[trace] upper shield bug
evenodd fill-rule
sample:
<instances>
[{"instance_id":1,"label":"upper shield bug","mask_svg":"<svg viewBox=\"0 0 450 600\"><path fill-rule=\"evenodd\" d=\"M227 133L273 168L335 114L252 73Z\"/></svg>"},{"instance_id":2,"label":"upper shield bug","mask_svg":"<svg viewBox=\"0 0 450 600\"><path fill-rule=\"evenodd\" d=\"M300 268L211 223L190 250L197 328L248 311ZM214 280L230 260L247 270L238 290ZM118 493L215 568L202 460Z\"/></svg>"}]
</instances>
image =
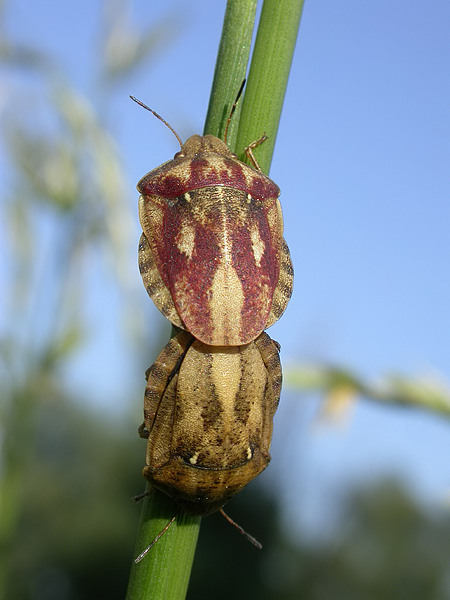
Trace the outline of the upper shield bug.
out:
<instances>
[{"instance_id":1,"label":"upper shield bug","mask_svg":"<svg viewBox=\"0 0 450 600\"><path fill-rule=\"evenodd\" d=\"M264 138L245 149L254 166L249 166L242 162L230 151L225 142L211 135L193 135L183 144L174 129L149 107L132 97L166 124L176 136L181 148L172 159L148 173L138 183L140 220L143 231L139 246L139 267L147 291L160 311L175 325L190 332L196 338L207 345L234 346L246 344L257 338L261 332L279 319L286 307L292 291L293 270L288 248L283 238L283 224L278 185L261 172L251 150Z\"/></svg>"}]
</instances>

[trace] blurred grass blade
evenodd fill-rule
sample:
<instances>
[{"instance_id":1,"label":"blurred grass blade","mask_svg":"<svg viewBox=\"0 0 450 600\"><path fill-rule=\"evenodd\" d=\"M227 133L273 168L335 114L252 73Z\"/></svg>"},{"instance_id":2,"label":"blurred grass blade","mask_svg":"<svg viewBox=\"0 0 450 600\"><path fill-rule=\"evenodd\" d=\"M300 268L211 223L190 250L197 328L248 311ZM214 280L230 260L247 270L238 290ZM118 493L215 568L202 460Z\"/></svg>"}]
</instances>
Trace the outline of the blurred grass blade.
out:
<instances>
[{"instance_id":1,"label":"blurred grass blade","mask_svg":"<svg viewBox=\"0 0 450 600\"><path fill-rule=\"evenodd\" d=\"M338 390L347 390L347 393L384 403L401 405L426 409L440 413L450 415L450 383L439 374L434 373L430 375L409 377L399 374L391 374L376 382L366 381L349 369L326 365L292 365L284 370L284 381L286 386L304 393L321 393L327 398L333 397Z\"/></svg>"}]
</instances>

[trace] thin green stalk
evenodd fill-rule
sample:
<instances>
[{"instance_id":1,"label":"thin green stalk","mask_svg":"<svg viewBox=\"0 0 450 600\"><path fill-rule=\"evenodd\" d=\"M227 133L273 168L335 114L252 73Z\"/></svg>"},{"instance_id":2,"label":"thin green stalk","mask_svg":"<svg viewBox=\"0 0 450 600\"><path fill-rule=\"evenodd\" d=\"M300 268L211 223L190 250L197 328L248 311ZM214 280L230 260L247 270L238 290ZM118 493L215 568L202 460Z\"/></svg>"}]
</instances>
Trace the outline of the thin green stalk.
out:
<instances>
[{"instance_id":1,"label":"thin green stalk","mask_svg":"<svg viewBox=\"0 0 450 600\"><path fill-rule=\"evenodd\" d=\"M273 150L303 3L301 0L265 0L244 101L238 105L228 131L228 145L233 151L235 147L243 150L248 143L260 138L264 131L271 137L256 151L263 171L268 171ZM170 500L156 491L151 497L145 497L136 550L137 556L151 543L176 513L176 521L153 547L140 563L132 567L127 596L127 600L153 599L178 600L185 598L200 524L200 518L186 515ZM223 138L228 116L246 72L252 36L256 5L256 0L228 0L204 132Z\"/></svg>"},{"instance_id":2,"label":"thin green stalk","mask_svg":"<svg viewBox=\"0 0 450 600\"><path fill-rule=\"evenodd\" d=\"M219 47L215 70L210 98L204 130L204 134L211 134L223 139L226 125L230 112L240 86L246 75L250 51L257 4L257 0L228 0L221 39ZM233 149L236 139L241 103L239 103L229 127L227 136L229 148Z\"/></svg>"},{"instance_id":3,"label":"thin green stalk","mask_svg":"<svg viewBox=\"0 0 450 600\"><path fill-rule=\"evenodd\" d=\"M165 527L175 514L177 519L150 550L146 556L138 563L133 562L127 593L126 600L151 599L183 599L186 595L200 524L200 517L194 517L183 512L164 494L154 491L151 495L144 497L142 513L135 550L135 558L141 554ZM149 485L146 491L150 491Z\"/></svg>"},{"instance_id":4,"label":"thin green stalk","mask_svg":"<svg viewBox=\"0 0 450 600\"><path fill-rule=\"evenodd\" d=\"M290 69L303 7L303 0L265 0L263 6L244 97L236 144L236 153L244 160L244 149L248 144L260 139L264 133L268 139L255 149L254 153L263 172L269 172Z\"/></svg>"}]
</instances>

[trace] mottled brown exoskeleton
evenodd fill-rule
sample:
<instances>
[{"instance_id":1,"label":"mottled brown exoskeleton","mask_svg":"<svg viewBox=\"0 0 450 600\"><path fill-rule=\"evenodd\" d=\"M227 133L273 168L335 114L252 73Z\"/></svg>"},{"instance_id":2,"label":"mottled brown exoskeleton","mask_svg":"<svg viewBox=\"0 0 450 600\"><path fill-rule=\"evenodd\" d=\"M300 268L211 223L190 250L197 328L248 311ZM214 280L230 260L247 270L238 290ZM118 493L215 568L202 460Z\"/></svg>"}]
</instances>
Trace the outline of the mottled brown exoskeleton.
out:
<instances>
[{"instance_id":1,"label":"mottled brown exoskeleton","mask_svg":"<svg viewBox=\"0 0 450 600\"><path fill-rule=\"evenodd\" d=\"M265 469L270 460L269 452L272 434L273 418L279 402L282 375L277 344L264 332L255 341L245 346L225 347L207 346L181 330L165 347L147 373L147 384L144 403L144 423L140 430L141 437L148 437L146 461L143 476L156 488L173 498L189 514L206 515L218 510L234 495Z\"/></svg>"}]
</instances>

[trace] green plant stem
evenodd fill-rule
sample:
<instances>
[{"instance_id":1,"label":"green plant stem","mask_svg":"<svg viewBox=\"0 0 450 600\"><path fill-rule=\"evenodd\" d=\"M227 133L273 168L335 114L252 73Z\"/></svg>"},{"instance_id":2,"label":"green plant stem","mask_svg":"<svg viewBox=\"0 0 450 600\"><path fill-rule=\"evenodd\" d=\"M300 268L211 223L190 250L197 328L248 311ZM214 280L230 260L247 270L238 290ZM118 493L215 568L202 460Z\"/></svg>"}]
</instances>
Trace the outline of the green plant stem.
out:
<instances>
[{"instance_id":1,"label":"green plant stem","mask_svg":"<svg viewBox=\"0 0 450 600\"><path fill-rule=\"evenodd\" d=\"M221 39L218 52L211 93L204 130L204 134L210 134L223 139L226 125L230 111L242 82L245 78L250 52L256 10L257 0L229 0L226 9ZM229 127L227 138L228 146L233 150L236 139L241 107L239 102Z\"/></svg>"},{"instance_id":2,"label":"green plant stem","mask_svg":"<svg viewBox=\"0 0 450 600\"><path fill-rule=\"evenodd\" d=\"M264 131L270 136L270 140L264 144L264 158L257 156L264 171L268 171L273 150L303 3L299 0L265 0L245 97L242 106L242 115L239 119L240 104L236 109L228 131L228 145L233 151L238 138L237 148L243 148L251 142L259 138ZM156 493L145 498L136 549L136 557L150 544L176 513L178 517L171 527L152 548L144 559L132 568L127 596L127 600L153 599L182 600L186 594L201 518L189 516L180 511L174 503L162 494ZM252 36L257 0L228 0L204 132L222 137L230 111L246 72Z\"/></svg>"},{"instance_id":3,"label":"green plant stem","mask_svg":"<svg viewBox=\"0 0 450 600\"><path fill-rule=\"evenodd\" d=\"M244 160L244 149L251 143L260 139L264 133L268 139L255 149L254 153L263 173L269 173L282 108L303 6L303 0L265 0L263 5L240 117L236 147L236 152L240 158Z\"/></svg>"},{"instance_id":4,"label":"green plant stem","mask_svg":"<svg viewBox=\"0 0 450 600\"><path fill-rule=\"evenodd\" d=\"M149 545L164 528L173 516L177 515L175 522L151 549L147 555L137 564L133 562L127 593L126 600L149 599L185 599L199 530L200 517L195 517L180 511L176 504L162 493L155 491L150 495L144 498L141 520L138 533L135 552L136 558ZM150 491L149 484L146 491Z\"/></svg>"}]
</instances>

